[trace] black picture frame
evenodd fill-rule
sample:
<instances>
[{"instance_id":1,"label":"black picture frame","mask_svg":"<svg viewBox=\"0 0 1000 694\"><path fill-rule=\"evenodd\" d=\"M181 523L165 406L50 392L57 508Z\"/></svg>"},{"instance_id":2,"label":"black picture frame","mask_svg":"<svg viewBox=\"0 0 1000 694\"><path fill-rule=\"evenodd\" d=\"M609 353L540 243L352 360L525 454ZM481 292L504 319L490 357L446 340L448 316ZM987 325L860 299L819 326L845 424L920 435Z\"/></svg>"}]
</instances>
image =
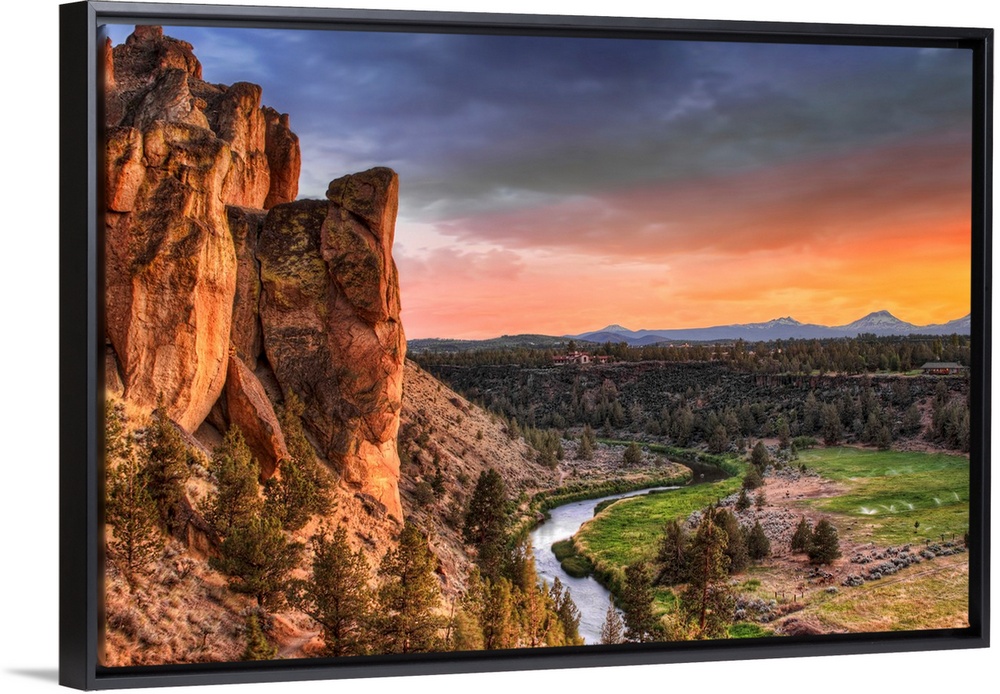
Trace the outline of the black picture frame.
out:
<instances>
[{"instance_id":1,"label":"black picture frame","mask_svg":"<svg viewBox=\"0 0 1000 694\"><path fill-rule=\"evenodd\" d=\"M488 14L95 2L81 2L60 6L60 607L60 683L80 690L222 683L274 682L363 677L538 669L976 648L989 647L990 412L993 30L940 27L868 26ZM781 638L780 642L713 642L549 649L536 653L508 652L366 657L363 662L224 663L115 669L101 668L97 662L100 567L101 479L98 392L102 377L100 206L102 179L97 26L108 19L117 23L198 24L345 29L422 30L660 37L722 40L951 46L972 49L975 102L973 130L972 365L972 430L970 519L984 540L970 548L970 628L958 630Z\"/></svg>"}]
</instances>

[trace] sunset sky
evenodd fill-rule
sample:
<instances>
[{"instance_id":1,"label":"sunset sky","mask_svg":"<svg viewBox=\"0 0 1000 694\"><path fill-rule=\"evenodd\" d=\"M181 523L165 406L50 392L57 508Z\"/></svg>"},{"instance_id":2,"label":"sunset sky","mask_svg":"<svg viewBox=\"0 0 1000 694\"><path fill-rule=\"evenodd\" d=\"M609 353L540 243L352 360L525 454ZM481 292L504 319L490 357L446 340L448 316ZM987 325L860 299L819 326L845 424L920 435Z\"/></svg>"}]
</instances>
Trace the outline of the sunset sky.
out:
<instances>
[{"instance_id":1,"label":"sunset sky","mask_svg":"<svg viewBox=\"0 0 1000 694\"><path fill-rule=\"evenodd\" d=\"M487 36L430 35L178 27L164 32L192 43L208 82L250 81L263 85L263 102L289 115L304 153L300 197L323 198L329 180L374 166L391 166L400 175L400 207L394 253L400 274L406 336L480 338L516 333L572 334L618 323L633 329L682 328L761 321L789 315L803 322L839 325L884 308L911 324L944 323L970 312L971 53L956 49L888 48ZM132 27L115 26L109 33L115 43L123 41Z\"/></svg>"}]
</instances>

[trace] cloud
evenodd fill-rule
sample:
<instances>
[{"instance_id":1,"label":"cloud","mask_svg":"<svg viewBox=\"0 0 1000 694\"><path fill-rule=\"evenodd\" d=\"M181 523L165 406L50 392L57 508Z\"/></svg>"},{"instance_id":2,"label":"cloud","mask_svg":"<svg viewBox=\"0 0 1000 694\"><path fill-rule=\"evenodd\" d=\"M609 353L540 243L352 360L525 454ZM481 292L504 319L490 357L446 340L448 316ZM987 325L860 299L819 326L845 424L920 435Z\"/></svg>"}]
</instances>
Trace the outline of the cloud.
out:
<instances>
[{"instance_id":1,"label":"cloud","mask_svg":"<svg viewBox=\"0 0 1000 694\"><path fill-rule=\"evenodd\" d=\"M436 229L460 242L488 242L516 248L545 248L621 258L670 258L707 251L736 255L774 250L791 246L819 249L832 243L861 243L907 224L930 219L968 219L971 166L967 134L945 133L863 151L814 158L765 170L680 182L657 183L583 196L576 196L493 215L470 216L438 224Z\"/></svg>"}]
</instances>

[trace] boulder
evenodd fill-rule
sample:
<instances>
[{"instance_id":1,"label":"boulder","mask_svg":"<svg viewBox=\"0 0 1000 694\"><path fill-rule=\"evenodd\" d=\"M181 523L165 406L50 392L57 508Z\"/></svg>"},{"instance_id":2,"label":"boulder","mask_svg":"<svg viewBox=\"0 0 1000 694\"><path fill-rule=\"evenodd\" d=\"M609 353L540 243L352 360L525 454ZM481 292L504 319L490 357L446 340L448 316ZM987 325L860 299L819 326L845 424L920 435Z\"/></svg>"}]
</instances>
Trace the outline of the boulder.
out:
<instances>
[{"instance_id":1,"label":"boulder","mask_svg":"<svg viewBox=\"0 0 1000 694\"><path fill-rule=\"evenodd\" d=\"M229 424L240 429L249 448L260 465L260 477L263 482L273 476L280 462L290 456L288 452L278 419L264 389L252 371L236 355L230 355L225 386L225 411Z\"/></svg>"},{"instance_id":2,"label":"boulder","mask_svg":"<svg viewBox=\"0 0 1000 694\"><path fill-rule=\"evenodd\" d=\"M401 404L405 339L400 319L398 276L391 255L399 181L392 170L379 168L339 179L330 185L329 202L303 201L276 206L269 211L257 248L262 280L261 315L265 353L284 392L293 391L305 405L303 420L347 485L385 505L387 513L402 519L398 488L399 462L396 444Z\"/></svg>"}]
</instances>

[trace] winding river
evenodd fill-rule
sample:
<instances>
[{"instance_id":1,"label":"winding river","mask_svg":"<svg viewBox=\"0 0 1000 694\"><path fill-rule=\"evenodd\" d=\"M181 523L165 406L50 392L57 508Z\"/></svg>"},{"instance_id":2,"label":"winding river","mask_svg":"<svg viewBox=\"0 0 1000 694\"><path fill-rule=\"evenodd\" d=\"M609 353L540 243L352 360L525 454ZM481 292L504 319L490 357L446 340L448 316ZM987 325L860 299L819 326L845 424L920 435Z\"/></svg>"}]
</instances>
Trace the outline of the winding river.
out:
<instances>
[{"instance_id":1,"label":"winding river","mask_svg":"<svg viewBox=\"0 0 1000 694\"><path fill-rule=\"evenodd\" d=\"M583 523L593 517L595 507L602 501L643 495L652 491L671 490L679 487L655 487L570 503L549 510L549 518L534 528L530 535L538 577L551 585L556 577L569 589L573 600L581 614L579 632L586 644L600 644L600 633L608 608L610 593L592 577L575 578L565 572L551 550L552 543L567 539L574 535ZM726 473L712 466L686 464L695 471L694 485L718 480L727 477Z\"/></svg>"}]
</instances>

